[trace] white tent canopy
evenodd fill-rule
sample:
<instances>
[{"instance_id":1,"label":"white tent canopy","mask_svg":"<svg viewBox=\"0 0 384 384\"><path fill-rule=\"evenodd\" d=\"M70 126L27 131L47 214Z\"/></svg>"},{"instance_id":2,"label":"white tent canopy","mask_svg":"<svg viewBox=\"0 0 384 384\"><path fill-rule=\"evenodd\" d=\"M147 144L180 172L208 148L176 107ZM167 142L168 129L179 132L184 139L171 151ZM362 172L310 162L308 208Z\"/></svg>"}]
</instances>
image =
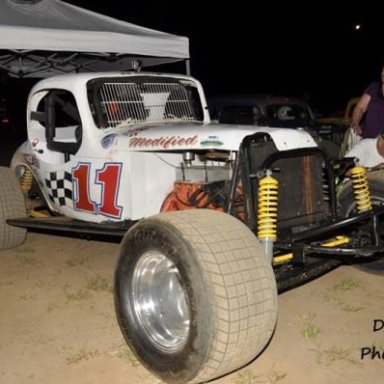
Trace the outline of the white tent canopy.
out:
<instances>
[{"instance_id":1,"label":"white tent canopy","mask_svg":"<svg viewBox=\"0 0 384 384\"><path fill-rule=\"evenodd\" d=\"M189 59L189 46L187 38L153 30L115 19L56 0L0 0L0 68L8 72L10 76L21 77L47 77L56 73L131 69L134 61L140 60L143 66L148 66Z\"/></svg>"}]
</instances>

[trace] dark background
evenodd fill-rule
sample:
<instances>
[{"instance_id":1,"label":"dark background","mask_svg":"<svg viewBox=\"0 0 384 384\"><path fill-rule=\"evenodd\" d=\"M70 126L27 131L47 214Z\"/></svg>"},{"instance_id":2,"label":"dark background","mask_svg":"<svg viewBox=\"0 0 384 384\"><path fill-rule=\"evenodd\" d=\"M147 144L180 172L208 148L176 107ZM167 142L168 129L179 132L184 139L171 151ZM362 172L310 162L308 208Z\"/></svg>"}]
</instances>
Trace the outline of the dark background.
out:
<instances>
[{"instance_id":1,"label":"dark background","mask_svg":"<svg viewBox=\"0 0 384 384\"><path fill-rule=\"evenodd\" d=\"M360 95L369 83L378 78L384 57L384 48L382 42L382 7L372 5L368 2L360 3L356 6L323 2L309 2L304 5L285 2L281 4L274 1L269 3L236 1L228 2L157 2L153 4L147 1L115 0L94 1L86 0L66 0L69 3L125 21L166 32L188 37L190 42L191 69L192 75L201 81L208 97L224 94L241 94L264 93L304 97L320 115L344 109L349 98ZM2 76L0 80L7 97L12 121L20 136L25 136L25 108L27 93L36 80L9 79ZM183 71L185 66L180 64L156 69L163 71ZM361 30L355 30L355 24L361 24Z\"/></svg>"},{"instance_id":2,"label":"dark background","mask_svg":"<svg viewBox=\"0 0 384 384\"><path fill-rule=\"evenodd\" d=\"M366 86L379 76L381 63L384 57L384 45L381 38L383 27L382 5L373 6L368 2L360 2L356 5L323 1L300 4L289 2L232 1L228 2L157 2L153 4L145 1L114 0L104 1L69 0L68 2L101 13L150 28L185 36L190 39L191 70L193 75L201 81L208 96L229 93L272 93L307 97L321 111L326 113L343 108L350 97L361 95ZM353 29L356 24L361 24L361 30Z\"/></svg>"}]
</instances>

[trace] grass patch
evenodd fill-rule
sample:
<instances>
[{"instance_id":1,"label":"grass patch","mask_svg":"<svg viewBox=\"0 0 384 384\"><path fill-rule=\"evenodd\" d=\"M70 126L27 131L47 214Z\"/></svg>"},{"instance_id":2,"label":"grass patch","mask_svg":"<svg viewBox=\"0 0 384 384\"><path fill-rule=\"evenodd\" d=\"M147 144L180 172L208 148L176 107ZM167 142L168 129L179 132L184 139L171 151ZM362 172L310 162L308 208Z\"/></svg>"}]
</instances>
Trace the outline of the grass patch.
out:
<instances>
[{"instance_id":1,"label":"grass patch","mask_svg":"<svg viewBox=\"0 0 384 384\"><path fill-rule=\"evenodd\" d=\"M329 366L337 362L341 361L345 361L355 365L359 363L355 358L351 356L352 354L351 350L340 347L335 346L325 349L321 349L320 345L317 345L317 348L313 350L316 354L316 362L319 364Z\"/></svg>"},{"instance_id":2,"label":"grass patch","mask_svg":"<svg viewBox=\"0 0 384 384\"><path fill-rule=\"evenodd\" d=\"M236 379L235 383L238 384L251 384L262 383L266 383L265 381L260 379L261 375L256 376L253 372L249 370L245 370L245 371L239 373Z\"/></svg>"},{"instance_id":3,"label":"grass patch","mask_svg":"<svg viewBox=\"0 0 384 384\"><path fill-rule=\"evenodd\" d=\"M127 345L122 345L119 349L117 356L122 359L127 361L134 367L139 366L140 364L133 353L128 347Z\"/></svg>"},{"instance_id":4,"label":"grass patch","mask_svg":"<svg viewBox=\"0 0 384 384\"><path fill-rule=\"evenodd\" d=\"M36 295L32 295L24 294L20 296L19 295L19 299L25 301L31 301L36 299Z\"/></svg>"},{"instance_id":5,"label":"grass patch","mask_svg":"<svg viewBox=\"0 0 384 384\"><path fill-rule=\"evenodd\" d=\"M113 292L113 285L110 279L107 278L99 275L95 275L97 276L87 279L87 289L92 290L98 292L104 291L107 292Z\"/></svg>"},{"instance_id":6,"label":"grass patch","mask_svg":"<svg viewBox=\"0 0 384 384\"><path fill-rule=\"evenodd\" d=\"M33 253L36 252L36 249L29 245L23 245L25 246L21 246L14 249L14 253L15 252L19 254L29 253Z\"/></svg>"},{"instance_id":7,"label":"grass patch","mask_svg":"<svg viewBox=\"0 0 384 384\"><path fill-rule=\"evenodd\" d=\"M88 257L85 254L84 256L80 255L77 255L69 259L65 262L68 266L72 267L81 266L87 266L89 263Z\"/></svg>"},{"instance_id":8,"label":"grass patch","mask_svg":"<svg viewBox=\"0 0 384 384\"><path fill-rule=\"evenodd\" d=\"M13 282L11 281L0 281L0 288L13 285Z\"/></svg>"},{"instance_id":9,"label":"grass patch","mask_svg":"<svg viewBox=\"0 0 384 384\"><path fill-rule=\"evenodd\" d=\"M23 254L21 254L17 256L19 263L22 266L32 266L41 265L41 263L34 255L27 253Z\"/></svg>"},{"instance_id":10,"label":"grass patch","mask_svg":"<svg viewBox=\"0 0 384 384\"><path fill-rule=\"evenodd\" d=\"M305 339L309 339L314 337L318 335L320 333L320 329L317 325L313 324L308 324L306 328L303 329L302 333Z\"/></svg>"},{"instance_id":11,"label":"grass patch","mask_svg":"<svg viewBox=\"0 0 384 384\"><path fill-rule=\"evenodd\" d=\"M316 314L312 313L311 313L307 315L301 315L301 322L303 326L303 328L301 331L301 333L305 339L310 339L316 337L320 332L320 327L314 323L315 317L316 319Z\"/></svg>"},{"instance_id":12,"label":"grass patch","mask_svg":"<svg viewBox=\"0 0 384 384\"><path fill-rule=\"evenodd\" d=\"M338 284L337 284L332 288L336 291L348 291L355 288L360 287L360 284L356 279L352 278L348 278L343 280Z\"/></svg>"},{"instance_id":13,"label":"grass patch","mask_svg":"<svg viewBox=\"0 0 384 384\"><path fill-rule=\"evenodd\" d=\"M287 373L274 370L273 368L273 366L268 374L268 380L270 384L274 384L284 379L287 375Z\"/></svg>"},{"instance_id":14,"label":"grass patch","mask_svg":"<svg viewBox=\"0 0 384 384\"><path fill-rule=\"evenodd\" d=\"M68 286L65 286L64 289L64 294L68 302L69 301L78 301L86 299L89 297L89 293L87 290L81 289L80 289L76 291L71 291Z\"/></svg>"},{"instance_id":15,"label":"grass patch","mask_svg":"<svg viewBox=\"0 0 384 384\"><path fill-rule=\"evenodd\" d=\"M360 282L352 278L348 278L343 280L339 283L335 285L330 289L327 292L324 297L324 299L327 303L339 305L343 311L348 312L357 312L364 309L366 307L346 303L341 297L343 293L350 291L357 288L361 288Z\"/></svg>"},{"instance_id":16,"label":"grass patch","mask_svg":"<svg viewBox=\"0 0 384 384\"><path fill-rule=\"evenodd\" d=\"M263 375L256 375L250 370L245 370L239 373L236 379L235 383L238 384L275 384L284 379L287 375L287 373L275 371L274 364L264 378Z\"/></svg>"},{"instance_id":17,"label":"grass patch","mask_svg":"<svg viewBox=\"0 0 384 384\"><path fill-rule=\"evenodd\" d=\"M356 305L348 304L342 304L341 309L346 312L357 312L362 310L366 307Z\"/></svg>"},{"instance_id":18,"label":"grass patch","mask_svg":"<svg viewBox=\"0 0 384 384\"><path fill-rule=\"evenodd\" d=\"M346 292L360 287L360 283L355 279L351 278L348 278L343 280L339 283L335 285L329 290L325 296L325 301L332 303L340 304L340 295L344 292Z\"/></svg>"},{"instance_id":19,"label":"grass patch","mask_svg":"<svg viewBox=\"0 0 384 384\"><path fill-rule=\"evenodd\" d=\"M38 288L50 290L52 287L52 283L50 281L44 280L39 279L35 284L36 287Z\"/></svg>"},{"instance_id":20,"label":"grass patch","mask_svg":"<svg viewBox=\"0 0 384 384\"><path fill-rule=\"evenodd\" d=\"M47 313L52 313L57 307L58 309L58 306L53 304L49 304L51 305L48 305L47 309Z\"/></svg>"},{"instance_id":21,"label":"grass patch","mask_svg":"<svg viewBox=\"0 0 384 384\"><path fill-rule=\"evenodd\" d=\"M66 358L67 364L75 364L80 362L84 360L88 360L98 355L100 353L96 350L89 350L85 348L82 348L81 350L74 354Z\"/></svg>"}]
</instances>

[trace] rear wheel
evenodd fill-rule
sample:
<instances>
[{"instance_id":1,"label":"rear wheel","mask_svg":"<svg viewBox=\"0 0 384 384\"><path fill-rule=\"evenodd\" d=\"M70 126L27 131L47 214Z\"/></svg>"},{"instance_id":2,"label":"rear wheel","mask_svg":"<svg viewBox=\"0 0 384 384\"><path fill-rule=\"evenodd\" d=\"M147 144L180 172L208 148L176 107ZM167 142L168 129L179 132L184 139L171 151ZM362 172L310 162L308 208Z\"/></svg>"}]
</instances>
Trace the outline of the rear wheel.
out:
<instances>
[{"instance_id":1,"label":"rear wheel","mask_svg":"<svg viewBox=\"0 0 384 384\"><path fill-rule=\"evenodd\" d=\"M254 234L242 223L229 215L209 210L191 210L166 213L141 221L129 230L123 240L115 276L115 305L120 326L127 342L138 358L148 369L168 383L205 382L239 368L257 356L268 342L274 330L277 313L277 299L275 278L270 264Z\"/></svg>"},{"instance_id":2,"label":"rear wheel","mask_svg":"<svg viewBox=\"0 0 384 384\"><path fill-rule=\"evenodd\" d=\"M6 223L6 219L15 218L26 217L26 207L25 200L17 179L9 167L0 167L0 250L16 247L24 242L26 235L26 229L11 226Z\"/></svg>"},{"instance_id":3,"label":"rear wheel","mask_svg":"<svg viewBox=\"0 0 384 384\"><path fill-rule=\"evenodd\" d=\"M347 187L340 193L338 201L340 214L344 217L349 217L357 214L356 207L352 186ZM384 274L384 255L381 254L377 256L374 256L367 261L364 259L353 265L358 268L367 272L375 274ZM369 187L372 205L384 205L384 182L376 180L369 180ZM381 236L384 237L384 227L381 230Z\"/></svg>"}]
</instances>

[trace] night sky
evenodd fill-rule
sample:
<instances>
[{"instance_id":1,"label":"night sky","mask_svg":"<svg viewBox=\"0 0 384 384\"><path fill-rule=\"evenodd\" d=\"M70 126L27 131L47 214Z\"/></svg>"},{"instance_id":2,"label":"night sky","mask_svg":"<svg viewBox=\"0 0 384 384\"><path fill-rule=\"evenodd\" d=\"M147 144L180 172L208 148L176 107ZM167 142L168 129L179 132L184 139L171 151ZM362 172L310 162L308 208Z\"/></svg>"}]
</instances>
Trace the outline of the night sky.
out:
<instances>
[{"instance_id":1,"label":"night sky","mask_svg":"<svg viewBox=\"0 0 384 384\"><path fill-rule=\"evenodd\" d=\"M337 11L325 2L309 2L305 5L271 2L269 6L259 2L251 2L233 1L231 6L223 3L212 3L208 9L202 3L181 1L176 4L157 1L154 5L144 1L133 1L111 0L105 1L69 0L67 2L132 23L188 37L190 41L191 67L192 74L202 82L208 96L230 93L269 93L309 97L319 109L328 112L342 107L350 97L359 96L370 82L378 77L384 54L384 48L381 42L382 11L365 2L354 8L348 4L336 6L346 9ZM361 30L353 29L356 24L361 24Z\"/></svg>"},{"instance_id":2,"label":"night sky","mask_svg":"<svg viewBox=\"0 0 384 384\"><path fill-rule=\"evenodd\" d=\"M207 2L158 2L123 0L65 0L69 3L125 21L166 32L188 37L190 44L191 68L192 75L201 81L208 97L226 94L270 94L305 97L319 113L327 114L344 109L349 98L359 96L371 81L379 78L381 66L384 61L382 7L370 5L367 1L356 6L338 4L336 9L324 0L320 3L308 2L305 6L289 2L252 2L232 1L232 5L216 2L206 8ZM9 79L3 88L8 94L10 111L16 126L24 126L25 119L22 113L32 81ZM167 72L186 70L184 64L155 68ZM362 25L359 30L354 29L357 24Z\"/></svg>"}]
</instances>

